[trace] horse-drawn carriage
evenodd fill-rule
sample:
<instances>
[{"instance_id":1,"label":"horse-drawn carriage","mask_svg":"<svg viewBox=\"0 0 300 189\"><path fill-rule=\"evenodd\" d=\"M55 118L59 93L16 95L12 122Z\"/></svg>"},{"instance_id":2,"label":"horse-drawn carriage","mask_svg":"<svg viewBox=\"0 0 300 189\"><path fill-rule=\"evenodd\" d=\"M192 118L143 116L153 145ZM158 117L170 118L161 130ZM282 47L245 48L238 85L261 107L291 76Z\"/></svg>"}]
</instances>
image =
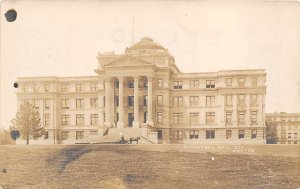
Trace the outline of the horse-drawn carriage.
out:
<instances>
[{"instance_id":1,"label":"horse-drawn carriage","mask_svg":"<svg viewBox=\"0 0 300 189\"><path fill-rule=\"evenodd\" d=\"M136 145L140 139L140 137L132 137L128 140L125 140L124 136L122 136L120 142L118 143L123 144L132 144L132 142L136 142Z\"/></svg>"}]
</instances>

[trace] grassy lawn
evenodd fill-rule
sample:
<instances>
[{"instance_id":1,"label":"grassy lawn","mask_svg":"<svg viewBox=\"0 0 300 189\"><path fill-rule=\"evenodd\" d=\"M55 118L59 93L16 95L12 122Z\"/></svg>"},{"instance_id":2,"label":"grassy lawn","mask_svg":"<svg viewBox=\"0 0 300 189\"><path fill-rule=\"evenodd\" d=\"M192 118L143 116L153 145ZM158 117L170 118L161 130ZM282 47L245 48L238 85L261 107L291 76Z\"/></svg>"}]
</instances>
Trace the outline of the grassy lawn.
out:
<instances>
[{"instance_id":1,"label":"grassy lawn","mask_svg":"<svg viewBox=\"0 0 300 189\"><path fill-rule=\"evenodd\" d=\"M224 153L208 152L200 149L188 152L180 151L168 150L168 146L162 146L164 150L154 150L151 146L133 145L82 145L62 146L0 146L0 188L118 188L224 188L300 188L300 157L294 157L274 156L262 154L257 155L238 153ZM270 151L270 146L266 148ZM276 150L276 146L272 148Z\"/></svg>"}]
</instances>

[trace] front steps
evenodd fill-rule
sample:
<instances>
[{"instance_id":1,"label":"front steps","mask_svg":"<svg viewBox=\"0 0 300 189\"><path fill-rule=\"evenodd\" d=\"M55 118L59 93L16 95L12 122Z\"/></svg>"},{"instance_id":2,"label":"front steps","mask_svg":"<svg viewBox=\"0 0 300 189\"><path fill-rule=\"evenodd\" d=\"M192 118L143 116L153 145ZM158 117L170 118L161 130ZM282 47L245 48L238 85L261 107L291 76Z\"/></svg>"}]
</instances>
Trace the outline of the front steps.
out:
<instances>
[{"instance_id":1,"label":"front steps","mask_svg":"<svg viewBox=\"0 0 300 189\"><path fill-rule=\"evenodd\" d=\"M106 133L102 133L105 135L101 136L97 135L99 136L97 138L93 138L92 143L103 143L116 142L120 140L122 135L123 135L125 140L129 140L132 137L140 137L140 139L138 143L145 144L154 144L156 143L154 139L154 141L149 138L148 137L147 129L145 128L132 128L128 127L126 128L109 128L107 134Z\"/></svg>"}]
</instances>

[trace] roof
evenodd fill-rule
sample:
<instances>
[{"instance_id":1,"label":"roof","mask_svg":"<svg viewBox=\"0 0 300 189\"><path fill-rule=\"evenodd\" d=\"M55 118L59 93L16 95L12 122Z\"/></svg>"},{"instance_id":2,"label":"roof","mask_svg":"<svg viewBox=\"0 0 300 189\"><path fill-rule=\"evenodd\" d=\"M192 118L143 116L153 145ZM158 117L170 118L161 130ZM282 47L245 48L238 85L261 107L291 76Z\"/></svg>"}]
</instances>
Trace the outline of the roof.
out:
<instances>
[{"instance_id":1,"label":"roof","mask_svg":"<svg viewBox=\"0 0 300 189\"><path fill-rule=\"evenodd\" d=\"M167 50L159 44L153 41L154 40L148 37L145 37L143 38L138 42L134 44L130 47L129 46L128 50L156 50L154 49L158 50L160 49L165 50Z\"/></svg>"}]
</instances>

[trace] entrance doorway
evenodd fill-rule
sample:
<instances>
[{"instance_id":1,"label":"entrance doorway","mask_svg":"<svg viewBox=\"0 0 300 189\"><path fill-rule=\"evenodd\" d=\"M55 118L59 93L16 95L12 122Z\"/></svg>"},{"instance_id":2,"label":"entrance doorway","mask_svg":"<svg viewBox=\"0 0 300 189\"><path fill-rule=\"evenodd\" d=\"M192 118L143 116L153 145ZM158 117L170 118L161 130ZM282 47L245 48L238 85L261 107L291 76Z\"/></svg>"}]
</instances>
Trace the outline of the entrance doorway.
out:
<instances>
[{"instance_id":1,"label":"entrance doorway","mask_svg":"<svg viewBox=\"0 0 300 189\"><path fill-rule=\"evenodd\" d=\"M128 113L128 127L132 127L134 118L134 114L132 113Z\"/></svg>"}]
</instances>

